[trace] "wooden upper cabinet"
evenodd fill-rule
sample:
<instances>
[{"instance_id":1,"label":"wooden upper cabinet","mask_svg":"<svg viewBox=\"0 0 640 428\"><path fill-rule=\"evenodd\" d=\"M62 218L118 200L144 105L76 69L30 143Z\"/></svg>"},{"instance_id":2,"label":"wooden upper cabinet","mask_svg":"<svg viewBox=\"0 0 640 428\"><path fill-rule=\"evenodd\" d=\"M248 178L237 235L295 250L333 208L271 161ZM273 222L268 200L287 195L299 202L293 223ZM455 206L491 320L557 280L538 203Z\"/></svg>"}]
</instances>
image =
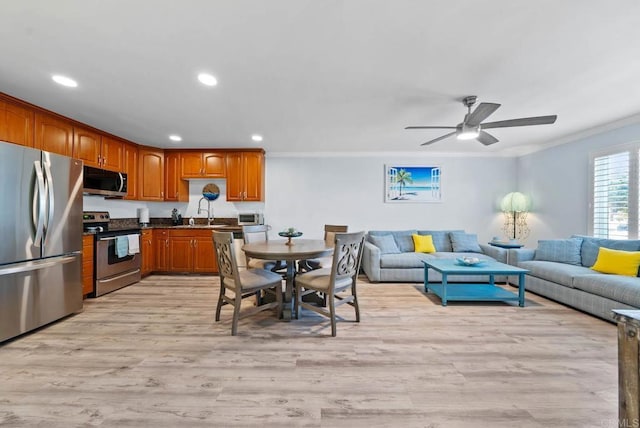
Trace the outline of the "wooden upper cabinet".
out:
<instances>
[{"instance_id":1,"label":"wooden upper cabinet","mask_svg":"<svg viewBox=\"0 0 640 428\"><path fill-rule=\"evenodd\" d=\"M122 171L127 174L127 194L124 199L132 200L136 200L138 197L138 146L134 144L126 143L123 146L123 167Z\"/></svg>"},{"instance_id":2,"label":"wooden upper cabinet","mask_svg":"<svg viewBox=\"0 0 640 428\"><path fill-rule=\"evenodd\" d=\"M73 153L73 126L71 122L59 118L42 112L35 112L35 148L71 157Z\"/></svg>"},{"instance_id":3,"label":"wooden upper cabinet","mask_svg":"<svg viewBox=\"0 0 640 428\"><path fill-rule=\"evenodd\" d=\"M227 163L227 201L262 201L264 196L264 153L257 151L251 151L249 152L231 152L227 154L226 165Z\"/></svg>"},{"instance_id":4,"label":"wooden upper cabinet","mask_svg":"<svg viewBox=\"0 0 640 428\"><path fill-rule=\"evenodd\" d=\"M103 136L102 140L100 156L101 156L101 167L110 170L120 172L124 171L124 148L125 144L123 141L107 136Z\"/></svg>"},{"instance_id":5,"label":"wooden upper cabinet","mask_svg":"<svg viewBox=\"0 0 640 428\"><path fill-rule=\"evenodd\" d=\"M162 150L156 149L149 147L139 147L138 190L138 199L152 201L164 201L164 154Z\"/></svg>"},{"instance_id":6,"label":"wooden upper cabinet","mask_svg":"<svg viewBox=\"0 0 640 428\"><path fill-rule=\"evenodd\" d=\"M73 152L73 157L77 159L83 160L85 165L97 167L101 167L101 159L100 155L102 136L97 133L81 127L74 127Z\"/></svg>"},{"instance_id":7,"label":"wooden upper cabinet","mask_svg":"<svg viewBox=\"0 0 640 428\"><path fill-rule=\"evenodd\" d=\"M34 115L33 111L27 108L20 106L9 101L0 100L0 141L4 141L29 147L34 147Z\"/></svg>"},{"instance_id":8,"label":"wooden upper cabinet","mask_svg":"<svg viewBox=\"0 0 640 428\"><path fill-rule=\"evenodd\" d=\"M224 178L226 175L226 169L225 154L217 152L183 151L181 151L181 166L180 173L182 178Z\"/></svg>"},{"instance_id":9,"label":"wooden upper cabinet","mask_svg":"<svg viewBox=\"0 0 640 428\"><path fill-rule=\"evenodd\" d=\"M180 178L180 164L181 156L180 152L165 152L165 190L164 199L167 201L189 201L188 182Z\"/></svg>"}]
</instances>

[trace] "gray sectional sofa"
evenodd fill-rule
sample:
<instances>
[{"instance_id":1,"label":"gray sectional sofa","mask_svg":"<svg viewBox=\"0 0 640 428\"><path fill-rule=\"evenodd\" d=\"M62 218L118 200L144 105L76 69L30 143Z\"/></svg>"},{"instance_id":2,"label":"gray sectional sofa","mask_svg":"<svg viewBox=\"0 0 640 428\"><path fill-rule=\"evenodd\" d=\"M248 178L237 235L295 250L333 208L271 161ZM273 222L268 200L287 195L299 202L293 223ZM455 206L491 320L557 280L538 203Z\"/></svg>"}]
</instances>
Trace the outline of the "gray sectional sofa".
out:
<instances>
[{"instance_id":1,"label":"gray sectional sofa","mask_svg":"<svg viewBox=\"0 0 640 428\"><path fill-rule=\"evenodd\" d=\"M362 268L370 281L375 282L424 282L424 269L423 260L431 258L458 258L466 256L476 257L485 260L493 259L502 262L506 262L507 250L484 244L478 244L476 235L466 233L462 230L418 230L414 229L397 231L383 230L371 231L367 233L363 251ZM416 253L414 245L412 234L423 235L431 235L436 252L430 253ZM489 277L477 276L457 276L452 278L453 281L476 282L487 282ZM429 282L441 282L441 276L438 272L429 271Z\"/></svg>"},{"instance_id":2,"label":"gray sectional sofa","mask_svg":"<svg viewBox=\"0 0 640 428\"><path fill-rule=\"evenodd\" d=\"M613 321L612 309L640 309L640 277L600 273L591 269L595 262L600 247L628 251L640 251L640 240L621 240L603 239L586 236L575 235L568 239L562 240L540 240L536 249L524 249L510 250L509 263L529 270L525 283L525 289L609 321Z\"/></svg>"}]
</instances>

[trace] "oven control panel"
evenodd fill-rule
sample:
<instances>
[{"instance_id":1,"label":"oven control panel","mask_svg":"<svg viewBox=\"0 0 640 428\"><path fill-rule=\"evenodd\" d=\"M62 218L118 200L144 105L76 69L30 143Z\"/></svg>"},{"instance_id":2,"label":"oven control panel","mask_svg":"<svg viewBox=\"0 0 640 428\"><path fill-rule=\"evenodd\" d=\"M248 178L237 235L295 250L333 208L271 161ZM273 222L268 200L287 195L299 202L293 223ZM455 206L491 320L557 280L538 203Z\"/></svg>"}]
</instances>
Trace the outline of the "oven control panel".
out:
<instances>
[{"instance_id":1,"label":"oven control panel","mask_svg":"<svg viewBox=\"0 0 640 428\"><path fill-rule=\"evenodd\" d=\"M109 222L110 218L108 212L93 212L83 211L83 223L102 223Z\"/></svg>"}]
</instances>

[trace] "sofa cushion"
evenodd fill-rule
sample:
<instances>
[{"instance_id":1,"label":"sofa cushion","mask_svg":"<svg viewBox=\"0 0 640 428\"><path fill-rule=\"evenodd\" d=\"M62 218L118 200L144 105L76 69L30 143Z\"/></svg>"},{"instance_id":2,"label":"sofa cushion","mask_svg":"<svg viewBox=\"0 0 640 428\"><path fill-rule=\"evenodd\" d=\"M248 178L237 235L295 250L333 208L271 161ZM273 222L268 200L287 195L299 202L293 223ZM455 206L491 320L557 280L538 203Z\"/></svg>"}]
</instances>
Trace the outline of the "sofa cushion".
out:
<instances>
[{"instance_id":1,"label":"sofa cushion","mask_svg":"<svg viewBox=\"0 0 640 428\"><path fill-rule=\"evenodd\" d=\"M617 275L609 275L592 273L588 275L582 275L574 277L574 287L583 291L636 307L640 307L640 278Z\"/></svg>"},{"instance_id":2,"label":"sofa cushion","mask_svg":"<svg viewBox=\"0 0 640 428\"><path fill-rule=\"evenodd\" d=\"M401 253L397 245L393 236L389 234L390 235L375 235L369 237L369 241L374 245L380 249L380 254L396 254Z\"/></svg>"},{"instance_id":3,"label":"sofa cushion","mask_svg":"<svg viewBox=\"0 0 640 428\"><path fill-rule=\"evenodd\" d=\"M550 261L575 265L581 265L581 253L582 239L578 238L571 238L569 239L543 240L539 240L535 253L534 260Z\"/></svg>"},{"instance_id":4,"label":"sofa cushion","mask_svg":"<svg viewBox=\"0 0 640 428\"><path fill-rule=\"evenodd\" d=\"M603 247L600 248L595 264L590 268L601 273L629 276L638 276L638 269L640 265L640 252L636 251L626 251L614 250Z\"/></svg>"},{"instance_id":5,"label":"sofa cushion","mask_svg":"<svg viewBox=\"0 0 640 428\"><path fill-rule=\"evenodd\" d=\"M525 261L518 263L518 267L530 270L529 275L557 283L564 286L572 288L574 287L573 282L574 278L581 275L588 275L594 272L590 269L582 266L578 266L562 263L547 261Z\"/></svg>"},{"instance_id":6,"label":"sofa cushion","mask_svg":"<svg viewBox=\"0 0 640 428\"><path fill-rule=\"evenodd\" d=\"M391 254L382 254L380 257L380 268L390 268L394 269L401 268L401 269L408 268L424 268L423 260L427 260L434 257L433 254L409 252L411 253Z\"/></svg>"},{"instance_id":7,"label":"sofa cushion","mask_svg":"<svg viewBox=\"0 0 640 428\"><path fill-rule=\"evenodd\" d=\"M386 231L382 230L380 231L369 231L368 233L369 237L373 236L388 235L392 235L396 242L398 249L402 252L414 252L414 247L412 235L418 232L416 230Z\"/></svg>"},{"instance_id":8,"label":"sofa cushion","mask_svg":"<svg viewBox=\"0 0 640 428\"><path fill-rule=\"evenodd\" d=\"M414 244L415 252L426 253L435 253L436 251L433 241L432 235L423 235L413 234L412 237Z\"/></svg>"},{"instance_id":9,"label":"sofa cushion","mask_svg":"<svg viewBox=\"0 0 640 428\"><path fill-rule=\"evenodd\" d=\"M452 244L452 248L454 252L474 252L481 253L482 251L478 243L476 234L469 234L462 232L452 232L449 234Z\"/></svg>"},{"instance_id":10,"label":"sofa cushion","mask_svg":"<svg viewBox=\"0 0 640 428\"><path fill-rule=\"evenodd\" d=\"M603 247L617 250L630 251L640 251L640 240L616 240L612 239L596 238L588 236L577 235L573 235L572 238L582 238L583 240L581 251L582 266L591 267L595 262L597 258L599 247Z\"/></svg>"},{"instance_id":11,"label":"sofa cushion","mask_svg":"<svg viewBox=\"0 0 640 428\"><path fill-rule=\"evenodd\" d=\"M448 252L453 251L450 238L450 232L460 232L464 233L464 230L419 230L417 234L424 235L431 235L437 252Z\"/></svg>"}]
</instances>

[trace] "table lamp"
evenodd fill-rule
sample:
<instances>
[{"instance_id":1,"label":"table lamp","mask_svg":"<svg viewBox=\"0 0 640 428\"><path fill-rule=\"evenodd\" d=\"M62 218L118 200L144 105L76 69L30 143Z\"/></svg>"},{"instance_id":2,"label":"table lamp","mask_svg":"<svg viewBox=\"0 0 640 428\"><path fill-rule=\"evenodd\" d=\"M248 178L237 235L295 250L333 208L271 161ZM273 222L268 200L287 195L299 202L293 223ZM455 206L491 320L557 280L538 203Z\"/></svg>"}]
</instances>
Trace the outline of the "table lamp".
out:
<instances>
[{"instance_id":1,"label":"table lamp","mask_svg":"<svg viewBox=\"0 0 640 428\"><path fill-rule=\"evenodd\" d=\"M503 230L508 237L513 240L523 240L528 237L530 230L527 225L526 218L530 205L530 201L527 196L519 192L511 192L504 197L501 202L501 209L505 215L505 222Z\"/></svg>"}]
</instances>

